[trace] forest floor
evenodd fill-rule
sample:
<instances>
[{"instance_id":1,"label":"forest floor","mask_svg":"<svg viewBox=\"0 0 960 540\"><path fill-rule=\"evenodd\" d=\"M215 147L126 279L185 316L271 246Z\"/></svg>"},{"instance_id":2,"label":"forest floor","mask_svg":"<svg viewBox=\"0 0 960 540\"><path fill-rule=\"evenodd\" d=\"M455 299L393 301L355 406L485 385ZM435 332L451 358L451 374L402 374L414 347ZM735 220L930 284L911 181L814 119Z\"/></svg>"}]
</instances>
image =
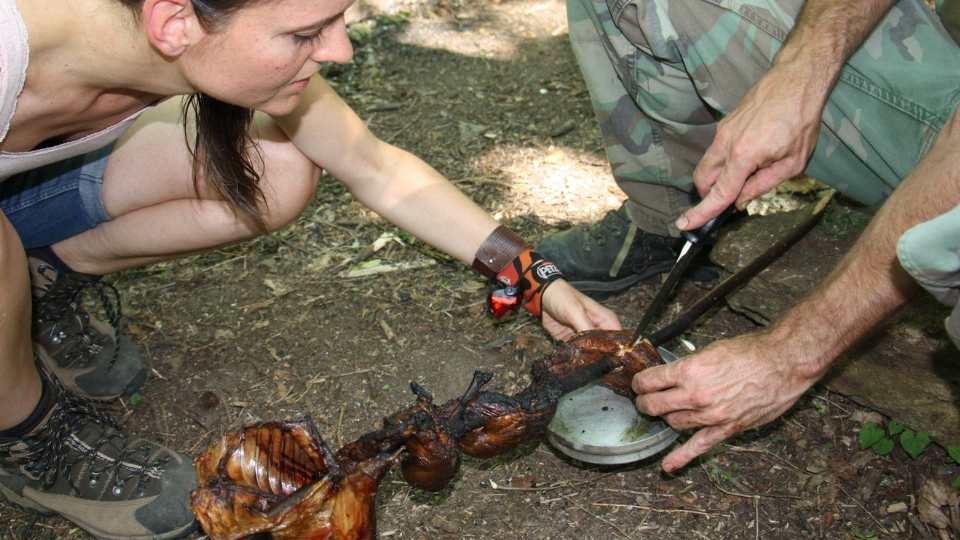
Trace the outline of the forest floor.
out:
<instances>
[{"instance_id":1,"label":"forest floor","mask_svg":"<svg viewBox=\"0 0 960 540\"><path fill-rule=\"evenodd\" d=\"M473 271L409 237L357 204L335 179L325 176L312 206L290 227L256 241L111 277L123 296L127 330L144 349L152 374L136 401L124 400L112 406L127 428L194 456L218 435L252 422L313 416L324 439L335 448L374 428L382 417L411 403L410 381L417 381L442 401L462 393L476 368L496 373L492 387L513 393L527 384L530 360L551 351L552 343L536 321L524 316L496 325L483 312L485 285ZM883 423L887 419L817 385L786 416L764 428L738 436L672 477L661 473L656 458L620 467L593 467L568 459L546 443L532 444L495 460L467 459L453 485L437 495L412 489L393 471L384 481L378 501L380 538L854 538L937 538L918 510L918 493L927 482L952 483L960 471L942 448L933 446L914 459L899 445L886 455L860 449L858 432L865 422ZM587 95L570 47L563 0L406 1L351 25L357 53L353 64L326 70L327 78L381 138L420 155L504 223L533 240L576 223L596 220L624 199L611 178ZM87 538L71 523L0 506L0 538ZM696 347L758 328L751 320L725 307L715 311L684 337ZM823 254L841 252L867 220L859 209L841 206L818 230ZM653 280L605 302L630 327L657 286ZM371 268L412 261L417 268L349 279L342 274L361 265ZM678 303L688 302L703 293L703 288L686 283L678 293Z\"/></svg>"}]
</instances>

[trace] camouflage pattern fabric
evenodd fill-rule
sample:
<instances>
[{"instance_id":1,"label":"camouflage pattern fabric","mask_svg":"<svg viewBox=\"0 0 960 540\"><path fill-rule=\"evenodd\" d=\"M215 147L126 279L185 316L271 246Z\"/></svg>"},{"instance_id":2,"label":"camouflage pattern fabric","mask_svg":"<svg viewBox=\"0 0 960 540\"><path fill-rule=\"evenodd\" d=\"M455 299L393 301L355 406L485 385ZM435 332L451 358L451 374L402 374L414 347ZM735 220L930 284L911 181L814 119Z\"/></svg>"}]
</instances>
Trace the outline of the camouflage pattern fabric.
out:
<instances>
[{"instance_id":1,"label":"camouflage pattern fabric","mask_svg":"<svg viewBox=\"0 0 960 540\"><path fill-rule=\"evenodd\" d=\"M802 0L567 0L570 38L593 103L614 177L630 198L629 215L641 229L658 234L676 234L671 222L691 204L692 172L714 135L717 121L733 110L746 91L763 75L792 28L803 4ZM869 205L880 204L926 152L960 100L960 51L936 16L921 0L903 0L896 4L845 67L824 111L818 146L805 172L835 187L853 199Z\"/></svg>"}]
</instances>

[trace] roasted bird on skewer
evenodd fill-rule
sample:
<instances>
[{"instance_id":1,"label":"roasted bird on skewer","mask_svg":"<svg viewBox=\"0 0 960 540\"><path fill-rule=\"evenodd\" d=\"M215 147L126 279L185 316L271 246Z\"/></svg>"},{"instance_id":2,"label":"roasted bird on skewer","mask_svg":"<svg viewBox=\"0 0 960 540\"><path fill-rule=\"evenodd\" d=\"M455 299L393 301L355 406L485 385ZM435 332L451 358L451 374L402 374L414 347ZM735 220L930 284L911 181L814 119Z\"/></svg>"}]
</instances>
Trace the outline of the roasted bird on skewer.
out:
<instances>
[{"instance_id":1,"label":"roasted bird on skewer","mask_svg":"<svg viewBox=\"0 0 960 540\"><path fill-rule=\"evenodd\" d=\"M311 420L298 422L265 422L224 436L195 460L199 487L192 495L192 507L200 523L212 539L237 539L266 532L276 539L319 540L329 538L356 540L373 538L375 533L375 495L380 480L395 460L397 455L380 454L359 462L345 461L342 468L317 433Z\"/></svg>"},{"instance_id":2,"label":"roasted bird on skewer","mask_svg":"<svg viewBox=\"0 0 960 540\"><path fill-rule=\"evenodd\" d=\"M462 397L437 406L428 392L417 384L411 386L418 399L415 404L384 419L383 427L358 438L333 454L317 433L311 421L261 423L224 436L196 459L199 486L192 496L192 508L211 539L234 539L265 532L278 539L367 539L375 536L375 495L380 480L393 463L399 459L403 478L414 487L437 492L454 479L463 453L482 458L493 457L543 435L563 394L597 379L618 393L629 394L632 375L649 366L663 363L656 351L650 346L630 347L630 332L592 331L581 333L533 365L531 384L515 396L482 390L493 376L479 371Z\"/></svg>"}]
</instances>

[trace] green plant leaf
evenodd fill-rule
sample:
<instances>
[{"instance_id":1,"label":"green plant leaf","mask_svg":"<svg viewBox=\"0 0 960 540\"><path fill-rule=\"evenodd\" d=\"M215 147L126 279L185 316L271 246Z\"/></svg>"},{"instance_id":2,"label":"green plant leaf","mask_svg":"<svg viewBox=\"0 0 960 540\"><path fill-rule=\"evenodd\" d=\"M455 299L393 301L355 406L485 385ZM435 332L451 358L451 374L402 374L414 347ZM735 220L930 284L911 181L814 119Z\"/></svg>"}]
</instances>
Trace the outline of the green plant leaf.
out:
<instances>
[{"instance_id":1,"label":"green plant leaf","mask_svg":"<svg viewBox=\"0 0 960 540\"><path fill-rule=\"evenodd\" d=\"M129 399L132 406L136 406L140 404L142 401L142 397L139 393L135 393L131 395Z\"/></svg>"},{"instance_id":2,"label":"green plant leaf","mask_svg":"<svg viewBox=\"0 0 960 540\"><path fill-rule=\"evenodd\" d=\"M891 452L895 445L894 441L891 438L883 437L879 442L875 443L872 447L872 449L877 455L884 456Z\"/></svg>"},{"instance_id":3,"label":"green plant leaf","mask_svg":"<svg viewBox=\"0 0 960 540\"><path fill-rule=\"evenodd\" d=\"M825 416L828 412L826 407L821 401L813 400L813 406L817 413L821 416Z\"/></svg>"},{"instance_id":4,"label":"green plant leaf","mask_svg":"<svg viewBox=\"0 0 960 540\"><path fill-rule=\"evenodd\" d=\"M952 485L955 489L960 490L960 476L959 476L952 481Z\"/></svg>"},{"instance_id":5,"label":"green plant leaf","mask_svg":"<svg viewBox=\"0 0 960 540\"><path fill-rule=\"evenodd\" d=\"M893 420L888 423L887 429L890 436L894 436L899 434L906 430L904 426Z\"/></svg>"},{"instance_id":6,"label":"green plant leaf","mask_svg":"<svg viewBox=\"0 0 960 540\"><path fill-rule=\"evenodd\" d=\"M960 464L960 447L948 447L947 451L949 456L958 464Z\"/></svg>"},{"instance_id":7,"label":"green plant leaf","mask_svg":"<svg viewBox=\"0 0 960 540\"><path fill-rule=\"evenodd\" d=\"M858 438L861 449L865 449L870 448L884 438L885 434L884 430L876 424L872 422L867 422L861 427Z\"/></svg>"},{"instance_id":8,"label":"green plant leaf","mask_svg":"<svg viewBox=\"0 0 960 540\"><path fill-rule=\"evenodd\" d=\"M903 448L911 458L915 459L921 455L930 442L929 435L925 432L918 432L916 433L911 430L906 430L901 433L900 440L901 445Z\"/></svg>"}]
</instances>

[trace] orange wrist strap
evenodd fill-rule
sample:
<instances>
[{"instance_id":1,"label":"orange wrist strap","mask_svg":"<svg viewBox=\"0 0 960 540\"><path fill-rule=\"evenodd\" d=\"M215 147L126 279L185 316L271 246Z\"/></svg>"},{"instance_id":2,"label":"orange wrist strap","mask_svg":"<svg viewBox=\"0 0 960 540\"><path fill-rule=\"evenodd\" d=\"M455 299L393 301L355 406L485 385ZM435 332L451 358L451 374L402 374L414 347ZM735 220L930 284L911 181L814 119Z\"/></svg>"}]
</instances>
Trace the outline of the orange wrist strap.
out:
<instances>
[{"instance_id":1,"label":"orange wrist strap","mask_svg":"<svg viewBox=\"0 0 960 540\"><path fill-rule=\"evenodd\" d=\"M531 249L527 248L502 269L496 276L496 281L499 288L495 290L491 296L490 305L496 319L520 305L534 316L540 317L542 313L542 296L548 285L563 276L555 264L545 259ZM516 301L509 301L510 297L516 297Z\"/></svg>"}]
</instances>

